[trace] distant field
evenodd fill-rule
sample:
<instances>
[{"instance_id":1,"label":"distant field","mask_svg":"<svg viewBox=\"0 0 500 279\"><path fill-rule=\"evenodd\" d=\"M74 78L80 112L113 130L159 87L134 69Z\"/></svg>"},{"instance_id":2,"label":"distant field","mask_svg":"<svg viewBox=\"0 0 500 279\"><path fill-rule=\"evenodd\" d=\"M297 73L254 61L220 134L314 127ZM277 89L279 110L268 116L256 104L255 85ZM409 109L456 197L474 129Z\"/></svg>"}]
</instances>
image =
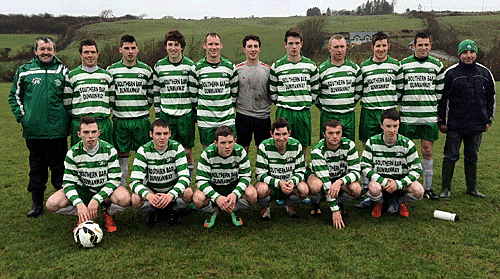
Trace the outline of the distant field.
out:
<instances>
[{"instance_id":1,"label":"distant field","mask_svg":"<svg viewBox=\"0 0 500 279\"><path fill-rule=\"evenodd\" d=\"M459 32L459 40L471 39L478 43L478 47L487 53L492 48L494 36L499 36L498 30L500 30L500 16L496 15L480 15L478 16L458 16L436 17L437 21L440 23L442 30L446 30L452 27Z\"/></svg>"},{"instance_id":2,"label":"distant field","mask_svg":"<svg viewBox=\"0 0 500 279\"><path fill-rule=\"evenodd\" d=\"M32 46L34 41L37 37L43 35L37 34L0 34L0 49L6 48L10 48L13 50L9 54L9 56L15 56L21 49L27 45ZM56 35L47 35L50 36L56 41Z\"/></svg>"},{"instance_id":3,"label":"distant field","mask_svg":"<svg viewBox=\"0 0 500 279\"><path fill-rule=\"evenodd\" d=\"M119 38L125 34L133 34L140 43L148 42L152 40L156 42L163 41L166 32L177 27L186 37L189 44L193 35L196 41L203 41L206 34L210 32L216 32L221 35L224 46L221 54L233 62L239 62L245 59L241 47L241 42L244 36L251 33L259 35L263 42L260 59L267 63L271 63L284 56L283 38L285 31L306 19L305 17L291 17L288 18L226 19L188 20L171 19L126 21L107 23L102 23L86 26L78 30L73 43L65 50L60 53L70 58L77 58L77 46L80 39L88 36L94 38L99 44L112 43L118 44ZM404 29L413 30L420 30L425 28L425 23L420 19L411 19L401 15L389 15L387 16L341 16L328 18L327 32L331 33L351 31L376 31L381 30L394 33ZM407 44L407 40L401 40L401 43ZM399 42L398 38L394 41ZM197 47L202 48L201 44Z\"/></svg>"}]
</instances>

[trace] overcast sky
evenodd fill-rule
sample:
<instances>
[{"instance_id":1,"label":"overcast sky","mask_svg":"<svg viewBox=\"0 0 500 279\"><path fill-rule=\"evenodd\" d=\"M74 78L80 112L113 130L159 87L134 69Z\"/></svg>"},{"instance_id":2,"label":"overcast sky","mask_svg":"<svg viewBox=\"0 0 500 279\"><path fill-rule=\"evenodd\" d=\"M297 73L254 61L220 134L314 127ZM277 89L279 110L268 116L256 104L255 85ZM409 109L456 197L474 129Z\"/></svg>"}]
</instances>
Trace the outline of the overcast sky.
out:
<instances>
[{"instance_id":1,"label":"overcast sky","mask_svg":"<svg viewBox=\"0 0 500 279\"><path fill-rule=\"evenodd\" d=\"M44 1L21 0L4 1L0 7L0 14L30 14L49 13L54 15L97 16L102 10L111 9L116 17L128 14L137 15L146 14L148 18L161 18L165 16L172 16L178 18L202 19L206 16L210 17L214 16L226 18L255 16L256 17L284 17L296 15L305 15L308 8L319 7L324 13L328 7L332 10L353 10L366 1L360 0L345 1L301 0L254 0L250 1L234 0L197 0L185 1L145 0L141 1L133 0L96 0L92 1L70 0L54 0ZM500 0L473 1L467 0L444 0L440 1L422 0L397 0L395 8L396 12L401 13L407 9L417 10L420 3L423 10L485 11L500 11Z\"/></svg>"}]
</instances>

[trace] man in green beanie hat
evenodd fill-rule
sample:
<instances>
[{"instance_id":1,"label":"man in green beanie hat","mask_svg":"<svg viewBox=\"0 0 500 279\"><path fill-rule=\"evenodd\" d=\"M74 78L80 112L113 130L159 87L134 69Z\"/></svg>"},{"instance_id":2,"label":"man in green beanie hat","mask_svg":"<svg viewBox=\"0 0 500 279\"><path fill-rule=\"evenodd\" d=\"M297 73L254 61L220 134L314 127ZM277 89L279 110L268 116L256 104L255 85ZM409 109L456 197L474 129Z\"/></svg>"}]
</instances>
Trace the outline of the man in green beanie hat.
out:
<instances>
[{"instance_id":1,"label":"man in green beanie hat","mask_svg":"<svg viewBox=\"0 0 500 279\"><path fill-rule=\"evenodd\" d=\"M468 39L461 42L458 47L459 63L448 68L445 74L445 85L443 95L438 106L438 123L440 131L446 134L442 172L442 187L441 198L450 198L450 190L455 164L459 158L459 152L462 140L464 143L464 166L467 189L466 193L475 197L483 198L487 197L477 190L477 171L478 153L482 138L482 133L487 131L491 125L495 110L495 86L492 73L484 66L476 62L478 49L474 41Z\"/></svg>"}]
</instances>

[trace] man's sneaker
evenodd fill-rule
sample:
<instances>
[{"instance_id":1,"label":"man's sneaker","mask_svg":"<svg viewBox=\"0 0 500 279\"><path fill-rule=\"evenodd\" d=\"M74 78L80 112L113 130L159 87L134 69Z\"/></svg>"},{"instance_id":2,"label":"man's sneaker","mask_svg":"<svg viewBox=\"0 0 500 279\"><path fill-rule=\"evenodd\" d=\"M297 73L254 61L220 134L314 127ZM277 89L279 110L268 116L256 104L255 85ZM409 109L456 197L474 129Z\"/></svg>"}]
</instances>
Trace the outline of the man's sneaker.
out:
<instances>
[{"instance_id":1,"label":"man's sneaker","mask_svg":"<svg viewBox=\"0 0 500 279\"><path fill-rule=\"evenodd\" d=\"M243 224L243 222L241 218L237 216L234 212L231 212L231 216L233 224L236 226L242 226Z\"/></svg>"},{"instance_id":2,"label":"man's sneaker","mask_svg":"<svg viewBox=\"0 0 500 279\"><path fill-rule=\"evenodd\" d=\"M261 220L265 220L267 221L271 219L270 210L270 208L269 207L265 207L263 208L262 209L260 214L260 218Z\"/></svg>"},{"instance_id":3,"label":"man's sneaker","mask_svg":"<svg viewBox=\"0 0 500 279\"><path fill-rule=\"evenodd\" d=\"M291 205L289 206L285 206L285 208L287 212L290 216L292 218L297 218L299 217L297 213L297 207L295 205Z\"/></svg>"},{"instance_id":4,"label":"man's sneaker","mask_svg":"<svg viewBox=\"0 0 500 279\"><path fill-rule=\"evenodd\" d=\"M319 203L311 203L312 207L311 214L312 217L319 217L323 214L321 212Z\"/></svg>"},{"instance_id":5,"label":"man's sneaker","mask_svg":"<svg viewBox=\"0 0 500 279\"><path fill-rule=\"evenodd\" d=\"M399 204L399 214L404 217L409 217L409 212L407 207L405 203L401 203L403 204Z\"/></svg>"},{"instance_id":6,"label":"man's sneaker","mask_svg":"<svg viewBox=\"0 0 500 279\"><path fill-rule=\"evenodd\" d=\"M355 205L355 207L362 209L371 209L373 207L373 203L370 198L371 197L367 197L360 203Z\"/></svg>"},{"instance_id":7,"label":"man's sneaker","mask_svg":"<svg viewBox=\"0 0 500 279\"><path fill-rule=\"evenodd\" d=\"M388 201L388 205L387 210L388 213L393 214L399 212L399 208L398 197L395 195L391 195L391 196Z\"/></svg>"},{"instance_id":8,"label":"man's sneaker","mask_svg":"<svg viewBox=\"0 0 500 279\"><path fill-rule=\"evenodd\" d=\"M117 227L115 223L114 216L110 215L107 214L105 210L103 213L104 213L105 224L108 232L113 232L117 231Z\"/></svg>"},{"instance_id":9,"label":"man's sneaker","mask_svg":"<svg viewBox=\"0 0 500 279\"><path fill-rule=\"evenodd\" d=\"M435 194L432 190L432 189L428 190L425 190L424 193L424 197L428 198L429 199L439 201L440 199L440 197Z\"/></svg>"},{"instance_id":10,"label":"man's sneaker","mask_svg":"<svg viewBox=\"0 0 500 279\"><path fill-rule=\"evenodd\" d=\"M450 189L444 188L443 188L440 195L440 198L446 199L450 199L451 194L450 193Z\"/></svg>"},{"instance_id":11,"label":"man's sneaker","mask_svg":"<svg viewBox=\"0 0 500 279\"><path fill-rule=\"evenodd\" d=\"M276 200L276 204L281 205L283 205L284 201L282 200Z\"/></svg>"},{"instance_id":12,"label":"man's sneaker","mask_svg":"<svg viewBox=\"0 0 500 279\"><path fill-rule=\"evenodd\" d=\"M147 226L152 227L158 222L158 215L156 211L153 211L148 213L148 217L146 222Z\"/></svg>"},{"instance_id":13,"label":"man's sneaker","mask_svg":"<svg viewBox=\"0 0 500 279\"><path fill-rule=\"evenodd\" d=\"M383 205L382 203L377 203L373 208L371 214L373 217L377 218L381 217Z\"/></svg>"},{"instance_id":14,"label":"man's sneaker","mask_svg":"<svg viewBox=\"0 0 500 279\"><path fill-rule=\"evenodd\" d=\"M218 209L217 211L211 214L208 219L205 220L204 225L205 228L210 228L214 226L216 218L219 212Z\"/></svg>"}]
</instances>

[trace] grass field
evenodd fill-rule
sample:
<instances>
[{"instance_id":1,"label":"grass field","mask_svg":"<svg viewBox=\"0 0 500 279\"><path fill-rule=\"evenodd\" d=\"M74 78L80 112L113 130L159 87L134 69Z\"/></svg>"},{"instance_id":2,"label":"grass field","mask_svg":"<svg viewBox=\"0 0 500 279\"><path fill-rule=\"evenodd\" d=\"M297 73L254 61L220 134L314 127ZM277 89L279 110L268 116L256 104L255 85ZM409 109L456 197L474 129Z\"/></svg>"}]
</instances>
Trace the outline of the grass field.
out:
<instances>
[{"instance_id":1,"label":"grass field","mask_svg":"<svg viewBox=\"0 0 500 279\"><path fill-rule=\"evenodd\" d=\"M499 15L480 15L476 16L457 16L435 17L441 26L442 30L446 30L452 27L459 32L458 40L471 39L477 42L479 47L484 51L487 52L493 47L493 39L499 34L491 31L500 29Z\"/></svg>"},{"instance_id":2,"label":"grass field","mask_svg":"<svg viewBox=\"0 0 500 279\"><path fill-rule=\"evenodd\" d=\"M14 56L28 44L30 48L34 42L35 38L43 35L37 34L0 34L0 49L6 48L10 48L12 49L8 56ZM44 36L49 36L56 40L58 36L54 35L48 35L44 34Z\"/></svg>"},{"instance_id":3,"label":"grass field","mask_svg":"<svg viewBox=\"0 0 500 279\"><path fill-rule=\"evenodd\" d=\"M437 202L423 200L409 205L410 217L405 219L397 215L384 214L380 219L371 218L369 211L346 207L349 215L345 220L346 228L340 231L332 228L328 205L322 204L323 217L315 219L308 216L309 206L302 204L298 207L302 218L291 220L281 206L272 205L272 220L264 223L257 218L261 208L257 205L240 213L245 225L238 228L233 226L228 215L220 214L214 227L209 230L202 228L204 216L201 212L193 212L175 227L162 222L153 228L145 227L145 213L129 209L116 217L119 232L111 234L105 233L103 241L98 248L90 250L79 249L74 242L71 231L77 220L73 217L45 213L37 219L29 219L24 215L32 204L26 189L28 178L28 153L21 135L20 125L16 123L6 101L11 84L1 83L0 90L3 101L0 105L0 141L1 145L0 198L0 216L3 222L0 232L0 278L150 278L154 276L164 278L308 278L500 278L500 261L498 255L500 248L500 195L498 190L500 161L498 140L500 131L496 122L483 137L478 170L478 188L489 197L483 200L466 196L462 162L458 162L453 182L451 200ZM442 155L444 136L440 137L434 148L435 171L433 189L440 190ZM460 214L460 221L454 222L440 220L432 218L434 209ZM317 142L319 117L317 109L313 109L313 142ZM194 150L195 158L199 157L201 150L198 143ZM255 162L255 148L251 147L250 159ZM45 198L55 190L49 184ZM101 215L96 219L103 227L103 219Z\"/></svg>"},{"instance_id":4,"label":"grass field","mask_svg":"<svg viewBox=\"0 0 500 279\"><path fill-rule=\"evenodd\" d=\"M216 32L221 35L223 46L222 55L235 63L244 60L241 43L244 36L251 33L259 35L262 40L262 50L260 58L263 62L270 64L284 56L283 38L286 31L307 18L303 17L290 17L288 18L226 19L188 20L171 19L126 21L102 23L86 26L78 30L72 44L60 54L72 59L77 58L77 47L80 40L88 36L94 38L100 46L107 43L118 45L121 36L125 34L133 34L140 44L154 40L155 42L162 41L168 31L175 28L179 29L186 37L189 49L192 36L198 42L202 42L196 47L201 49L204 36L210 32ZM327 18L327 26L326 31L331 34L338 32L361 31L374 31L383 30L392 33L405 29L412 30L421 30L425 28L425 22L420 19L413 19L400 15L388 15L386 16L360 16L354 17L340 16ZM408 43L406 39L395 39L395 42ZM318 63L324 61L314 61Z\"/></svg>"}]
</instances>

